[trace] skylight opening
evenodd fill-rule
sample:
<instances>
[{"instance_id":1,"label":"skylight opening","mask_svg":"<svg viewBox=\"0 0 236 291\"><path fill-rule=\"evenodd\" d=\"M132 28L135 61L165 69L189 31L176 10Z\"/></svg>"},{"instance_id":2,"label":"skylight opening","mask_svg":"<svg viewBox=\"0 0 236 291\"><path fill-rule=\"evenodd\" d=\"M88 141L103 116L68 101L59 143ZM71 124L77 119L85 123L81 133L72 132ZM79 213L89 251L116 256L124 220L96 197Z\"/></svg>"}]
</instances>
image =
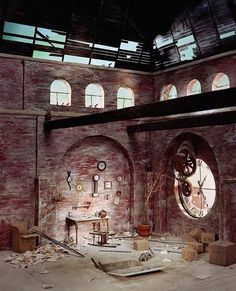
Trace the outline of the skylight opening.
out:
<instances>
[{"instance_id":1,"label":"skylight opening","mask_svg":"<svg viewBox=\"0 0 236 291\"><path fill-rule=\"evenodd\" d=\"M109 67L113 67L115 66L115 62L113 61L104 60L100 59L91 59L91 65L95 65Z\"/></svg>"},{"instance_id":2,"label":"skylight opening","mask_svg":"<svg viewBox=\"0 0 236 291\"><path fill-rule=\"evenodd\" d=\"M23 38L25 37L19 37L8 35L3 35L3 39L6 40L13 41L17 42L28 43L32 44L33 43L33 39Z\"/></svg>"},{"instance_id":3,"label":"skylight opening","mask_svg":"<svg viewBox=\"0 0 236 291\"><path fill-rule=\"evenodd\" d=\"M191 44L193 45L184 46L182 49L180 46L179 50L180 56L181 61L187 60L191 60L195 58L196 56L196 48L197 50L196 44Z\"/></svg>"},{"instance_id":4,"label":"skylight opening","mask_svg":"<svg viewBox=\"0 0 236 291\"><path fill-rule=\"evenodd\" d=\"M118 51L118 48L104 45L96 44L93 46L96 48L108 50L113 51Z\"/></svg>"},{"instance_id":5,"label":"skylight opening","mask_svg":"<svg viewBox=\"0 0 236 291\"><path fill-rule=\"evenodd\" d=\"M167 37L166 36L158 35L155 39L154 41L157 48L160 48L168 45L172 43L173 43L173 38L171 36Z\"/></svg>"},{"instance_id":6,"label":"skylight opening","mask_svg":"<svg viewBox=\"0 0 236 291\"><path fill-rule=\"evenodd\" d=\"M53 55L49 52L40 51L38 50L34 50L33 53L33 58L37 58L42 59L51 60L62 61L62 56L57 56Z\"/></svg>"},{"instance_id":7,"label":"skylight opening","mask_svg":"<svg viewBox=\"0 0 236 291\"><path fill-rule=\"evenodd\" d=\"M77 44L75 45L81 44L81 47L92 47L93 45L93 43L87 42L82 41L73 39L68 39L68 41L75 43Z\"/></svg>"},{"instance_id":8,"label":"skylight opening","mask_svg":"<svg viewBox=\"0 0 236 291\"><path fill-rule=\"evenodd\" d=\"M9 22L5 22L4 25L3 34L2 38L5 40L13 41L17 42L30 43L32 44L33 43L33 39L35 32L35 27L16 23Z\"/></svg>"},{"instance_id":9,"label":"skylight opening","mask_svg":"<svg viewBox=\"0 0 236 291\"><path fill-rule=\"evenodd\" d=\"M84 64L89 64L89 58L82 57L71 55L64 55L64 61L66 62L70 62Z\"/></svg>"},{"instance_id":10,"label":"skylight opening","mask_svg":"<svg viewBox=\"0 0 236 291\"><path fill-rule=\"evenodd\" d=\"M137 42L122 40L121 44L120 45L120 49L131 51L132 51L136 52L137 50L137 46L138 48L139 43Z\"/></svg>"},{"instance_id":11,"label":"skylight opening","mask_svg":"<svg viewBox=\"0 0 236 291\"><path fill-rule=\"evenodd\" d=\"M52 30L44 28L38 27L36 33L38 33L38 32L42 34L50 40L55 41L61 42L65 42L66 37L65 32L59 32ZM41 37L40 35L39 37Z\"/></svg>"},{"instance_id":12,"label":"skylight opening","mask_svg":"<svg viewBox=\"0 0 236 291\"><path fill-rule=\"evenodd\" d=\"M182 46L187 44L194 43L194 39L193 35L188 35L190 36L183 37L179 39L178 38L177 45L178 46Z\"/></svg>"},{"instance_id":13,"label":"skylight opening","mask_svg":"<svg viewBox=\"0 0 236 291\"><path fill-rule=\"evenodd\" d=\"M7 33L16 34L21 36L25 36L34 37L35 31L35 27L21 24L9 22L6 21L4 24L4 26L3 33Z\"/></svg>"},{"instance_id":14,"label":"skylight opening","mask_svg":"<svg viewBox=\"0 0 236 291\"><path fill-rule=\"evenodd\" d=\"M42 45L52 47L60 48L64 48L66 37L65 33L59 33L55 31L49 29L41 28L40 27L36 29L36 37L42 39L42 41L38 40L35 41L35 44L38 45Z\"/></svg>"},{"instance_id":15,"label":"skylight opening","mask_svg":"<svg viewBox=\"0 0 236 291\"><path fill-rule=\"evenodd\" d=\"M220 34L220 39L229 38L227 37L235 36L236 35L235 31L231 31L229 32L228 32Z\"/></svg>"}]
</instances>

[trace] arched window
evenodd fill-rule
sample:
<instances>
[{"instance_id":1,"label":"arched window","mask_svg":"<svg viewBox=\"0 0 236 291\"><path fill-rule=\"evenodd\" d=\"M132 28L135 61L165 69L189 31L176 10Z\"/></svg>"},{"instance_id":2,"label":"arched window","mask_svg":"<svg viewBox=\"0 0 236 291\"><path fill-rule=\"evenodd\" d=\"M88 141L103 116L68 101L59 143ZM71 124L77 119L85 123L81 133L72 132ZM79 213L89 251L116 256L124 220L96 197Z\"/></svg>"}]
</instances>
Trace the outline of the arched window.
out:
<instances>
[{"instance_id":1,"label":"arched window","mask_svg":"<svg viewBox=\"0 0 236 291\"><path fill-rule=\"evenodd\" d=\"M50 88L50 104L54 105L58 105L71 106L71 88L68 82L64 80L54 80L51 85Z\"/></svg>"},{"instance_id":2,"label":"arched window","mask_svg":"<svg viewBox=\"0 0 236 291\"><path fill-rule=\"evenodd\" d=\"M167 85L165 85L162 90L161 95L161 100L166 100L170 99L177 98L177 90L175 86L171 84Z\"/></svg>"},{"instance_id":3,"label":"arched window","mask_svg":"<svg viewBox=\"0 0 236 291\"><path fill-rule=\"evenodd\" d=\"M134 95L133 91L129 88L120 87L117 93L117 109L119 109L134 106Z\"/></svg>"},{"instance_id":4,"label":"arched window","mask_svg":"<svg viewBox=\"0 0 236 291\"><path fill-rule=\"evenodd\" d=\"M85 107L91 107L100 108L104 108L104 91L102 87L98 84L96 84L92 83L87 86L85 90Z\"/></svg>"},{"instance_id":5,"label":"arched window","mask_svg":"<svg viewBox=\"0 0 236 291\"><path fill-rule=\"evenodd\" d=\"M189 95L200 94L201 92L201 86L200 82L196 79L194 79L188 84L187 89L187 95Z\"/></svg>"},{"instance_id":6,"label":"arched window","mask_svg":"<svg viewBox=\"0 0 236 291\"><path fill-rule=\"evenodd\" d=\"M212 84L212 91L224 89L230 88L230 82L228 76L224 73L218 73L215 77Z\"/></svg>"}]
</instances>

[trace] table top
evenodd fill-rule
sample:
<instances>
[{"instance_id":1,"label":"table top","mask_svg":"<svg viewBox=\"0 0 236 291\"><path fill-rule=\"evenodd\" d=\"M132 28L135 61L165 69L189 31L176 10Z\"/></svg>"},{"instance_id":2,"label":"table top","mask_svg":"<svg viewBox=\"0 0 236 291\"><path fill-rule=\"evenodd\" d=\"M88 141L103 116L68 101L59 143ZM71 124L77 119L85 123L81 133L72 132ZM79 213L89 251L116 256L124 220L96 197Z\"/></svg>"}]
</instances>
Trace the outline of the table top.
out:
<instances>
[{"instance_id":1,"label":"table top","mask_svg":"<svg viewBox=\"0 0 236 291\"><path fill-rule=\"evenodd\" d=\"M84 216L84 217L82 216L78 217L80 216L75 216L71 215L73 216L68 216L65 218L74 222L79 222L94 221L99 221L104 219L105 220L111 218L107 216L106 217L102 219L102 218L95 216L87 216L89 217Z\"/></svg>"}]
</instances>

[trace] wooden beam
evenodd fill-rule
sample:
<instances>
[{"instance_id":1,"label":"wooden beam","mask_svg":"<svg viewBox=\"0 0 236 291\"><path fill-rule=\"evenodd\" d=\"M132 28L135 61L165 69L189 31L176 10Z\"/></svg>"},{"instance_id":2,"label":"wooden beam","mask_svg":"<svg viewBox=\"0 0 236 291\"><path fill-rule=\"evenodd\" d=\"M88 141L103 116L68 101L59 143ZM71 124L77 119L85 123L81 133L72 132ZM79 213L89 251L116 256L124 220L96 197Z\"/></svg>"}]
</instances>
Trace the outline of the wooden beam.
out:
<instances>
[{"instance_id":1,"label":"wooden beam","mask_svg":"<svg viewBox=\"0 0 236 291\"><path fill-rule=\"evenodd\" d=\"M145 123L134 125L127 126L127 132L130 133L149 131L167 130L185 128L198 127L229 124L236 123L236 109L231 111L225 112L210 113L203 115L194 115L186 117L170 118L165 119L167 120L162 120L158 121Z\"/></svg>"},{"instance_id":2,"label":"wooden beam","mask_svg":"<svg viewBox=\"0 0 236 291\"><path fill-rule=\"evenodd\" d=\"M128 120L137 118L166 116L178 114L182 114L190 112L197 112L207 110L230 107L231 106L236 106L236 88L231 88L229 89L221 90L198 94L189 96L179 97L178 98L164 101L160 101L153 103L135 106L122 109L109 111L78 117L73 117L69 118L46 121L44 123L44 128L47 130L80 126L105 123L117 121Z\"/></svg>"}]
</instances>

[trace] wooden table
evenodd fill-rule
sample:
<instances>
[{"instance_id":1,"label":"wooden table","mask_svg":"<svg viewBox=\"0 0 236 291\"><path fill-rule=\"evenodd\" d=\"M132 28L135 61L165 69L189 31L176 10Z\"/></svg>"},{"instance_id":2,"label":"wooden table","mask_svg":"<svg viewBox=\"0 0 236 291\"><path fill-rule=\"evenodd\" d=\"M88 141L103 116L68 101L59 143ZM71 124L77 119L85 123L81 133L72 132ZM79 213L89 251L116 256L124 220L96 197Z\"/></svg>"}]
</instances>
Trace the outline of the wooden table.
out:
<instances>
[{"instance_id":1,"label":"wooden table","mask_svg":"<svg viewBox=\"0 0 236 291\"><path fill-rule=\"evenodd\" d=\"M73 225L75 226L76 236L76 244L78 244L78 225L81 223L85 222L89 222L104 221L105 219L107 227L107 232L109 232L109 226L108 221L110 217L106 216L108 217L102 218L94 216L86 217L66 216L66 221L68 232L68 237L70 237L70 226Z\"/></svg>"}]
</instances>

